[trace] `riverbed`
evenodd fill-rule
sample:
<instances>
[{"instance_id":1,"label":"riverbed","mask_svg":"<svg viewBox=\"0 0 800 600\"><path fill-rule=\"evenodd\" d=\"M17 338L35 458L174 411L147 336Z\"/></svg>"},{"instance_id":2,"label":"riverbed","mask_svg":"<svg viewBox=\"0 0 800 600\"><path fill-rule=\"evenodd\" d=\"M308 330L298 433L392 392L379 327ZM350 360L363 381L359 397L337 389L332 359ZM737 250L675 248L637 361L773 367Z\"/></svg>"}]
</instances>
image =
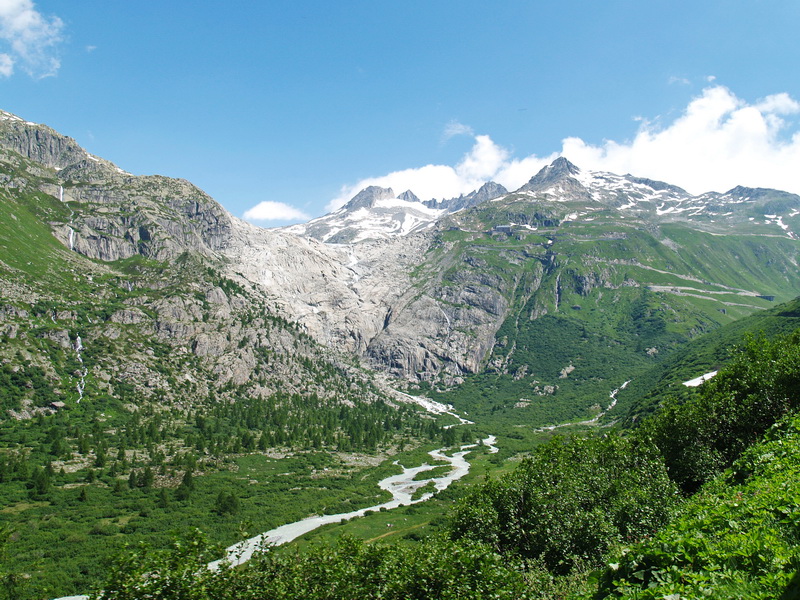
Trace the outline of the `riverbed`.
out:
<instances>
[{"instance_id":1,"label":"riverbed","mask_svg":"<svg viewBox=\"0 0 800 600\"><path fill-rule=\"evenodd\" d=\"M435 464L425 463L419 466L411 467L400 465L398 461L394 463L402 468L402 473L386 477L378 483L379 487L392 495L392 500L350 512L330 515L313 516L299 521L283 525L233 545L226 549L226 557L209 563L208 567L213 570L218 569L224 561L231 565L239 565L249 560L256 551L263 547L282 545L324 525L336 523L363 516L369 511L388 510L425 501L433 496L435 492L428 492L414 499L414 494L421 488L433 482L436 492L446 489L451 483L460 479L469 472L470 464L465 458L478 444L460 446L459 451L448 456L443 448L428 452ZM440 476L423 479L415 479L417 475L440 466L442 462L448 462L451 467L449 472ZM495 435L483 440L483 444L488 447L490 453L497 452Z\"/></svg>"},{"instance_id":2,"label":"riverbed","mask_svg":"<svg viewBox=\"0 0 800 600\"><path fill-rule=\"evenodd\" d=\"M337 523L362 516L369 511L388 510L425 501L433 497L435 492L429 492L413 498L417 491L432 482L437 493L444 490L452 483L464 477L469 472L470 464L465 457L479 444L461 445L458 451L448 455L443 447L428 453L433 460L433 464L426 463L413 467L407 467L395 461L402 470L400 474L391 475L378 482L378 486L392 495L392 499L386 502L350 512L330 515L314 516L278 527L237 543L227 548L225 557L207 564L209 569L217 571L224 562L232 566L243 564L252 558L253 554L263 547L282 545L326 524ZM442 466L442 462L449 463L451 468L448 473L435 477L416 480L417 475ZM492 435L481 441L491 454L497 452L496 437ZM87 595L61 597L55 600L89 600Z\"/></svg>"}]
</instances>

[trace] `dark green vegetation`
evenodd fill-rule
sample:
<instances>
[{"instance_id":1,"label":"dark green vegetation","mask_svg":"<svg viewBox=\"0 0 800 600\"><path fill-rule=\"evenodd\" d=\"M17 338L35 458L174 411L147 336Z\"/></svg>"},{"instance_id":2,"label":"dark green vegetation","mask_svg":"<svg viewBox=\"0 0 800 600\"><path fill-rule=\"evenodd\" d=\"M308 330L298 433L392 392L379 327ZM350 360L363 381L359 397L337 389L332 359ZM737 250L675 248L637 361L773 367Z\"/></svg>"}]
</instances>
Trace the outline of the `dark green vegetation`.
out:
<instances>
[{"instance_id":1,"label":"dark green vegetation","mask_svg":"<svg viewBox=\"0 0 800 600\"><path fill-rule=\"evenodd\" d=\"M207 560L203 544L193 537L170 552L131 551L116 563L107 582L105 598L266 598L482 598L668 598L796 598L800 543L797 533L800 455L800 419L796 413L800 399L800 333L771 340L755 338L718 374L714 385L704 385L684 404L655 414L641 427L620 436L557 438L539 448L512 472L477 486L463 498L440 535L414 544L369 545L346 539L334 547L322 545L299 552L273 550L238 569L194 575ZM690 452L681 439L660 439L653 445L653 434L674 420L693 422L702 430L707 449L725 442L732 450L722 459L694 474L701 490L681 502L675 484L684 481L682 459ZM724 426L759 405L765 408L753 425ZM763 376L763 390L751 387L756 376Z\"/></svg>"},{"instance_id":2,"label":"dark green vegetation","mask_svg":"<svg viewBox=\"0 0 800 600\"><path fill-rule=\"evenodd\" d=\"M628 425L656 410L667 389L671 396L685 399L690 393L682 383L704 373L714 371L730 360L732 353L746 335L762 333L770 337L789 334L800 327L800 299L796 299L738 320L714 330L713 335L701 336L682 347L681 351L673 354L638 378L619 393L619 415L623 415Z\"/></svg>"},{"instance_id":3,"label":"dark green vegetation","mask_svg":"<svg viewBox=\"0 0 800 600\"><path fill-rule=\"evenodd\" d=\"M621 408L646 392L642 382L654 380L647 373L664 365L671 373L687 342L704 339L712 345L714 337L701 337L754 312L775 306L768 298L786 302L800 293L800 274L796 267L798 241L787 238L754 235L746 221L730 227L724 236L700 230L695 224L648 220L588 201L553 202L513 193L501 201L486 203L447 217L425 264L416 273L417 285L446 309L454 296L469 300L496 318L502 316L494 343L477 374L434 378L420 386L423 393L491 423L534 427L592 418L610 405L610 393L631 379L637 390L620 393ZM478 337L477 327L466 324L463 333ZM735 335L733 328L722 346L727 348ZM509 227L511 233L492 229L501 225ZM458 305L465 313L471 307Z\"/></svg>"},{"instance_id":4,"label":"dark green vegetation","mask_svg":"<svg viewBox=\"0 0 800 600\"><path fill-rule=\"evenodd\" d=\"M486 598L516 600L528 597L523 575L504 559L476 543L452 543L442 540L427 540L412 547L394 546L368 546L344 537L334 548L320 547L303 554L265 552L239 571L225 570L214 574L203 567L213 555L196 535L169 551L154 552L141 548L127 553L112 571L104 592L96 597L102 600L137 600L143 598L166 600L185 598L217 600L306 599L330 600L355 598L397 600L482 600Z\"/></svg>"},{"instance_id":5,"label":"dark green vegetation","mask_svg":"<svg viewBox=\"0 0 800 600\"><path fill-rule=\"evenodd\" d=\"M796 414L771 427L765 440L751 447L721 476L715 479L687 502L668 527L641 544L620 547L609 559L610 565L602 574L596 597L658 599L671 596L690 598L789 600L800 595L798 526L800 522L800 419Z\"/></svg>"},{"instance_id":6,"label":"dark green vegetation","mask_svg":"<svg viewBox=\"0 0 800 600\"><path fill-rule=\"evenodd\" d=\"M677 499L677 488L670 481L656 447L643 440L610 436L602 438L557 439L540 447L511 473L501 479L491 480L466 495L458 504L452 516L451 535L454 539L472 539L486 543L497 552L540 562L549 572L559 575L567 574L578 566L596 564L613 543L637 539L658 529L666 522Z\"/></svg>"}]
</instances>

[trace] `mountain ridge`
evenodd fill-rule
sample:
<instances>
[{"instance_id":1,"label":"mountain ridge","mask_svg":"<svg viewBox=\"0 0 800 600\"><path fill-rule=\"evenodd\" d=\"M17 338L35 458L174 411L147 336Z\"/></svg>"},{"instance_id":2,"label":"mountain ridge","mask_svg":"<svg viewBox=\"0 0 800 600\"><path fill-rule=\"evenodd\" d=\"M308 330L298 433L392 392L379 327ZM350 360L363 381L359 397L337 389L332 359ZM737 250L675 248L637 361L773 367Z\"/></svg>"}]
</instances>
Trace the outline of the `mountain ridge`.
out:
<instances>
[{"instance_id":1,"label":"mountain ridge","mask_svg":"<svg viewBox=\"0 0 800 600\"><path fill-rule=\"evenodd\" d=\"M396 197L391 189L372 186L364 189L340 209L306 223L284 227L286 231L332 243L352 243L414 233L432 228L445 216L514 194L526 194L533 198L564 202L583 202L591 206L608 206L646 217L657 222L679 222L698 221L697 227L710 231L720 230L715 219L733 215L740 220L771 219L789 238L798 239L800 224L800 196L778 190L737 186L726 192L710 192L694 195L675 185L629 174L621 175L599 171L584 171L562 156L533 175L528 182L513 192L491 181L469 194L446 200L420 200L411 189ZM748 206L764 206L761 214L747 211Z\"/></svg>"},{"instance_id":2,"label":"mountain ridge","mask_svg":"<svg viewBox=\"0 0 800 600\"><path fill-rule=\"evenodd\" d=\"M530 318L564 313L567 301L573 318L590 302L603 302L600 289L650 291L703 317L703 329L764 306L756 297L782 297L800 289L791 269L797 258L793 243L800 225L800 197L782 192L736 188L725 194L690 195L677 186L632 176L582 170L563 157L538 172L515 193L490 182L471 194L447 201L422 203L410 190L396 197L394 191L377 187L365 189L339 210L301 226L265 231L239 220L190 183L157 176L131 176L112 165L88 159L88 154L58 132L2 113L0 144L10 158L25 150L25 161L50 151L47 161L53 174L40 190L59 200L61 216L49 219L50 227L63 246L92 259L111 261L140 257L172 261L186 251L201 253L242 285L256 285L279 311L319 342L408 381L444 379L449 385L490 366L497 348L496 332L528 302ZM733 271L706 264L703 253L719 261L750 261L754 264ZM704 240L701 234L726 235L725 254ZM376 239L364 234L368 220L383 233ZM755 268L760 256L772 267ZM38 139L35 148L19 139ZM62 166L61 155L76 161Z\"/></svg>"}]
</instances>

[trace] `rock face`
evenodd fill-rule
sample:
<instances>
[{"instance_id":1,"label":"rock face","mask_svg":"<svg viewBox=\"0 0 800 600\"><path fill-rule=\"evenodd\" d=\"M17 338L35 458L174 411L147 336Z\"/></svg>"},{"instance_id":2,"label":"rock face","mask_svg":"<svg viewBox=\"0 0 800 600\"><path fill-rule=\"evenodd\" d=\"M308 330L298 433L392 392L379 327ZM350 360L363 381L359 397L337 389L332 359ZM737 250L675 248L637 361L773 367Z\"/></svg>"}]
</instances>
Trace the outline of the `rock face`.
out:
<instances>
[{"instance_id":1,"label":"rock face","mask_svg":"<svg viewBox=\"0 0 800 600\"><path fill-rule=\"evenodd\" d=\"M230 269L262 287L289 318L300 323L311 336L329 346L360 356L374 367L407 379L431 379L442 373L455 376L478 371L482 361L493 344L494 334L507 314L509 296L515 283L476 269L460 270L458 265L450 265L452 278L443 282L445 264L435 264L425 276L414 275L415 268L424 263L435 237L431 232L340 247L285 233L261 230L240 221L235 221L236 234L227 251ZM448 256L445 262L456 260Z\"/></svg>"},{"instance_id":2,"label":"rock face","mask_svg":"<svg viewBox=\"0 0 800 600\"><path fill-rule=\"evenodd\" d=\"M347 203L344 208L349 211L356 210L360 208L372 208L377 201L385 199L393 199L395 195L391 188L382 188L378 186L369 186L360 192Z\"/></svg>"},{"instance_id":3,"label":"rock face","mask_svg":"<svg viewBox=\"0 0 800 600\"><path fill-rule=\"evenodd\" d=\"M56 236L67 246L88 257L108 261L117 260L139 255L160 260L172 259L189 249L205 253L215 253L223 248L230 236L230 216L218 203L187 181L157 176L137 177L125 172L106 160L90 155L73 140L45 126L26 122L10 113L0 112L0 149L17 154L48 169L60 185L42 184L42 190L68 204L72 212L70 221L55 229Z\"/></svg>"},{"instance_id":4,"label":"rock face","mask_svg":"<svg viewBox=\"0 0 800 600\"><path fill-rule=\"evenodd\" d=\"M2 142L2 146L45 166L58 170L84 160L90 155L72 139L64 136L45 126L27 122L17 116L0 110L0 138Z\"/></svg>"},{"instance_id":5,"label":"rock face","mask_svg":"<svg viewBox=\"0 0 800 600\"><path fill-rule=\"evenodd\" d=\"M480 205L484 202L498 198L508 193L507 189L501 185L490 181L471 193L447 200L439 201L434 200L425 202L428 207L444 209L450 213Z\"/></svg>"},{"instance_id":6,"label":"rock face","mask_svg":"<svg viewBox=\"0 0 800 600\"><path fill-rule=\"evenodd\" d=\"M88 257L109 261L140 255L159 260L173 259L188 250L209 254L217 253L226 246L231 234L231 216L210 197L188 182L159 176L137 177L116 174L107 176L102 182L86 182L76 178L63 180L62 188L59 192L74 211L69 227L74 231L72 243L74 250ZM69 230L61 230L61 240L68 243ZM80 173L75 171L73 177Z\"/></svg>"},{"instance_id":7,"label":"rock face","mask_svg":"<svg viewBox=\"0 0 800 600\"><path fill-rule=\"evenodd\" d=\"M374 241L346 247L325 244L311 238L304 238L283 232L264 230L234 219L234 233L226 252L230 271L260 285L290 319L299 322L311 336L323 343L351 353L363 354L373 339L385 326L393 308L408 288L413 267L419 263L431 239L424 235Z\"/></svg>"},{"instance_id":8,"label":"rock face","mask_svg":"<svg viewBox=\"0 0 800 600\"><path fill-rule=\"evenodd\" d=\"M775 191L738 188L724 194L711 193L695 197L672 185L632 176L582 171L563 157L542 170L513 194L492 181L466 196L443 201L422 201L409 190L397 198L391 189L373 187L363 190L341 209L308 223L279 230L263 230L234 218L206 194L188 182L158 176L136 177L84 151L73 141L44 126L32 124L7 113L0 113L0 155L34 173L27 182L7 174L0 183L7 189L30 185L60 201L48 222L64 247L88 258L111 261L138 256L172 262L199 255L217 265L228 277L265 298L271 308L327 347L357 356L372 366L406 379L454 379L484 369L501 327L510 320L531 320L561 311L605 310L603 293L649 286L661 294L681 289L687 281L708 283L710 270L687 265L679 244L661 229L666 224L691 222L691 231L763 233L792 242L775 253L759 246L745 267L754 275L707 293L745 293L754 297L764 292L745 287L764 275L764 261L779 271L775 281L794 287L797 256L795 231L800 231L800 197ZM247 312L230 304L231 295L208 282L195 299L155 301L156 321L135 306L117 307L109 317L109 337L129 326L150 327L159 340L182 340L194 356L213 362L221 381L243 382L256 363L252 351L237 352L239 344L262 343L260 333L231 326L231 315ZM678 282L665 287L660 280L679 272ZM205 325L203 319L215 318L217 325Z\"/></svg>"}]
</instances>

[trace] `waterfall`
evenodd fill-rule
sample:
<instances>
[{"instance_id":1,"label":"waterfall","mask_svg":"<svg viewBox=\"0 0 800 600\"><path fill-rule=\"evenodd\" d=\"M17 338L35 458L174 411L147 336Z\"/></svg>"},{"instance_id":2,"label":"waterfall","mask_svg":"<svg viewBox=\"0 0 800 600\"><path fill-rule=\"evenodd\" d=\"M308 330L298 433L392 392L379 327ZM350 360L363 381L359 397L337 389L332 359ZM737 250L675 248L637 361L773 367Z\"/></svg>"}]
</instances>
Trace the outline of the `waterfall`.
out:
<instances>
[{"instance_id":1,"label":"waterfall","mask_svg":"<svg viewBox=\"0 0 800 600\"><path fill-rule=\"evenodd\" d=\"M74 349L77 355L77 358L81 365L80 379L76 385L76 389L79 396L77 402L78 404L83 399L85 384L85 380L88 370L84 364L81 353L84 348L80 335L77 335L74 345Z\"/></svg>"},{"instance_id":2,"label":"waterfall","mask_svg":"<svg viewBox=\"0 0 800 600\"><path fill-rule=\"evenodd\" d=\"M74 250L74 237L75 233L73 229L71 229L73 228L68 226L69 232L69 246L70 250Z\"/></svg>"}]
</instances>

